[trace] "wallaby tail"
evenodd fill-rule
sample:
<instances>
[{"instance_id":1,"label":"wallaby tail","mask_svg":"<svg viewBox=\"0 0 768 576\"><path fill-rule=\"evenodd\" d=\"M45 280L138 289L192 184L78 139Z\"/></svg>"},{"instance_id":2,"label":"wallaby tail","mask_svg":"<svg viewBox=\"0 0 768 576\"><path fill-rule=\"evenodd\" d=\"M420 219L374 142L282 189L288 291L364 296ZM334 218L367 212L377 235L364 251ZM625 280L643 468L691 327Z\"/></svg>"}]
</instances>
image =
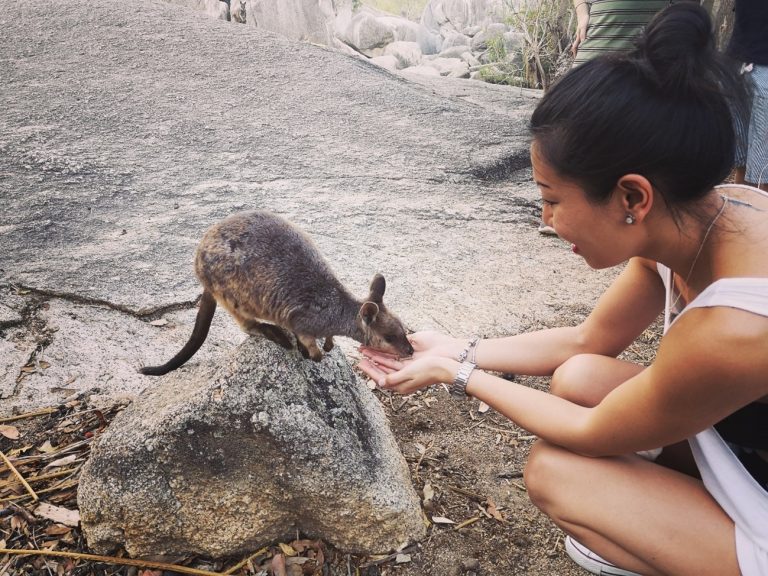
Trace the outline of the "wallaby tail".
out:
<instances>
[{"instance_id":1,"label":"wallaby tail","mask_svg":"<svg viewBox=\"0 0 768 576\"><path fill-rule=\"evenodd\" d=\"M193 331L191 337L181 350L170 360L164 365L143 367L139 369L142 374L156 376L163 375L180 367L194 355L206 339L217 305L216 301L212 294L206 290L203 292Z\"/></svg>"}]
</instances>

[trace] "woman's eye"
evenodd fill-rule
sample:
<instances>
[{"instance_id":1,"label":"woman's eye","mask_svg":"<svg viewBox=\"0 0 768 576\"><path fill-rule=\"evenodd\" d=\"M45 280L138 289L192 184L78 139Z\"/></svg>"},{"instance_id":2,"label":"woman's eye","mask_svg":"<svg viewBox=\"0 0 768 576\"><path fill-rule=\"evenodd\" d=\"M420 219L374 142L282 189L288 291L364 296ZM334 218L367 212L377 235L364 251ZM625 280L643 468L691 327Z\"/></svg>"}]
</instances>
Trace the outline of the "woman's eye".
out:
<instances>
[{"instance_id":1,"label":"woman's eye","mask_svg":"<svg viewBox=\"0 0 768 576\"><path fill-rule=\"evenodd\" d=\"M551 206L555 204L555 202L550 200L544 199L542 199L543 204Z\"/></svg>"}]
</instances>

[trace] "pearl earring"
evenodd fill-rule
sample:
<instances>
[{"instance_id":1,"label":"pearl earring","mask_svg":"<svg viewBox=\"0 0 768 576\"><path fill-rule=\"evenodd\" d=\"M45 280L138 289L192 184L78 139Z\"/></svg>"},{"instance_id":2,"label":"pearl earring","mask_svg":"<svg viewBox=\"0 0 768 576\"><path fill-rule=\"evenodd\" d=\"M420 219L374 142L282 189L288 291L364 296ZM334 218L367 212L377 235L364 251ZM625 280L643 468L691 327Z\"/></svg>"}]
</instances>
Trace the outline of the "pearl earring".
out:
<instances>
[{"instance_id":1,"label":"pearl earring","mask_svg":"<svg viewBox=\"0 0 768 576\"><path fill-rule=\"evenodd\" d=\"M625 219L625 222L630 225L634 224L635 222L635 216L630 213L628 213Z\"/></svg>"}]
</instances>

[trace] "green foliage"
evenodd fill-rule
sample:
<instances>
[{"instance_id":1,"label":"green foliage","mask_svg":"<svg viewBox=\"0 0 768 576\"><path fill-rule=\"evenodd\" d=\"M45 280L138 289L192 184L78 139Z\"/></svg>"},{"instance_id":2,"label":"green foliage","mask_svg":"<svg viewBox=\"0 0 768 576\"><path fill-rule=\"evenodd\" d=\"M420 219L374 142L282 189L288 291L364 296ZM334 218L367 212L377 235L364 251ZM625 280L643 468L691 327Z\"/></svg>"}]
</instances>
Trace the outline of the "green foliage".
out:
<instances>
[{"instance_id":1,"label":"green foliage","mask_svg":"<svg viewBox=\"0 0 768 576\"><path fill-rule=\"evenodd\" d=\"M555 77L570 66L570 47L573 30L575 29L575 14L571 3L563 0L544 0L516 8L510 0L505 0L509 12L508 23L513 29L523 33L524 44L521 52L522 74L526 79L529 87L547 89Z\"/></svg>"},{"instance_id":2,"label":"green foliage","mask_svg":"<svg viewBox=\"0 0 768 576\"><path fill-rule=\"evenodd\" d=\"M520 48L509 50L502 35L487 40L487 48L483 58L484 65L478 72L479 79L492 83L531 88L548 88L552 81L569 67L571 62L570 49L572 32L575 28L575 14L570 0L542 0L526 2L506 0L507 14L506 22L511 30L519 34L522 40Z\"/></svg>"},{"instance_id":3,"label":"green foliage","mask_svg":"<svg viewBox=\"0 0 768 576\"><path fill-rule=\"evenodd\" d=\"M501 35L487 39L487 57L490 62L502 62L506 60L508 55L503 36Z\"/></svg>"}]
</instances>

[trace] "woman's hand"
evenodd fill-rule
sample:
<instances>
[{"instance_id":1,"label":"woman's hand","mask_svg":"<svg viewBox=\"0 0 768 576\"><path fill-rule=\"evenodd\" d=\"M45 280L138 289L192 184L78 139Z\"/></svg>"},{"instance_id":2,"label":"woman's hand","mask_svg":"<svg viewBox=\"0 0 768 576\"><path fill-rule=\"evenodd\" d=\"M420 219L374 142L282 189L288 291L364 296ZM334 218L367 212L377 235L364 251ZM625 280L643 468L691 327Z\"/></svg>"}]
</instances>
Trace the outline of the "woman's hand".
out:
<instances>
[{"instance_id":1,"label":"woman's hand","mask_svg":"<svg viewBox=\"0 0 768 576\"><path fill-rule=\"evenodd\" d=\"M417 359L427 356L435 356L456 359L461 352L467 345L467 340L454 338L436 331L421 331L409 335L408 338L414 349L413 359Z\"/></svg>"},{"instance_id":2,"label":"woman's hand","mask_svg":"<svg viewBox=\"0 0 768 576\"><path fill-rule=\"evenodd\" d=\"M417 359L415 353L413 358L400 359L388 354L362 347L361 352L366 356L358 365L360 369L376 382L380 388L390 390L400 394L410 394L418 390L434 384L452 382L458 369L458 362L452 359L438 356L426 355Z\"/></svg>"}]
</instances>

